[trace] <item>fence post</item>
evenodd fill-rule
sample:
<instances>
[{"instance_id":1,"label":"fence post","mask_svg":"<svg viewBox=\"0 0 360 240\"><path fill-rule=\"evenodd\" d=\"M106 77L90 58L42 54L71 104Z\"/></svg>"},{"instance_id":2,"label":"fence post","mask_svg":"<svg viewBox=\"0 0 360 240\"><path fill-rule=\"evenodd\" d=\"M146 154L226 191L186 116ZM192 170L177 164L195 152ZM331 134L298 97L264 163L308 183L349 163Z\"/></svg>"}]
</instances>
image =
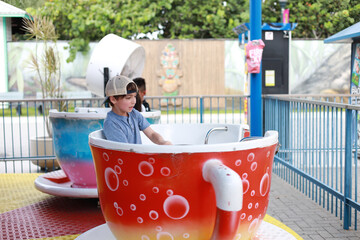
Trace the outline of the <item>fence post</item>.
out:
<instances>
[{"instance_id":1,"label":"fence post","mask_svg":"<svg viewBox=\"0 0 360 240\"><path fill-rule=\"evenodd\" d=\"M200 96L200 123L203 123L204 107L204 101L202 96Z\"/></svg>"},{"instance_id":2,"label":"fence post","mask_svg":"<svg viewBox=\"0 0 360 240\"><path fill-rule=\"evenodd\" d=\"M263 128L262 95L261 97L262 91L262 70L260 65L260 73L250 73L250 132L251 136L263 136ZM250 40L257 40L262 38L262 31L261 22L262 10L261 8L262 4L262 0L251 0L250 3Z\"/></svg>"},{"instance_id":3,"label":"fence post","mask_svg":"<svg viewBox=\"0 0 360 240\"><path fill-rule=\"evenodd\" d=\"M345 122L346 120L345 141L345 164L344 185L344 219L343 221L344 229L348 230L350 225L351 225L351 208L348 203L347 199L352 197L351 196L351 187L352 173L351 169L352 161L351 155L352 149L352 110L350 109L346 109L346 117Z\"/></svg>"}]
</instances>

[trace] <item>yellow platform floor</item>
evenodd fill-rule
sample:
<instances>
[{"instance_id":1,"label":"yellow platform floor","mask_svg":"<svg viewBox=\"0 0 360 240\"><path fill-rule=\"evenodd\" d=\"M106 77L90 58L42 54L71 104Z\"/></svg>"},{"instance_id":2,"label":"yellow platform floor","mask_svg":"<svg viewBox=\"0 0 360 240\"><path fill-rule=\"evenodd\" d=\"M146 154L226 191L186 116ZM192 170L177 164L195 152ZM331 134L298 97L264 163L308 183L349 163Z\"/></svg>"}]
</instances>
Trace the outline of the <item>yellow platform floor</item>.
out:
<instances>
[{"instance_id":1,"label":"yellow platform floor","mask_svg":"<svg viewBox=\"0 0 360 240\"><path fill-rule=\"evenodd\" d=\"M74 239L83 233L105 223L100 207L98 205L98 199L71 198L54 196L40 192L34 186L34 181L42 174L26 173L21 174L0 174L0 216L1 228L0 239ZM273 217L266 215L264 220L269 223L278 227L289 233L296 239L302 239L297 233Z\"/></svg>"}]
</instances>

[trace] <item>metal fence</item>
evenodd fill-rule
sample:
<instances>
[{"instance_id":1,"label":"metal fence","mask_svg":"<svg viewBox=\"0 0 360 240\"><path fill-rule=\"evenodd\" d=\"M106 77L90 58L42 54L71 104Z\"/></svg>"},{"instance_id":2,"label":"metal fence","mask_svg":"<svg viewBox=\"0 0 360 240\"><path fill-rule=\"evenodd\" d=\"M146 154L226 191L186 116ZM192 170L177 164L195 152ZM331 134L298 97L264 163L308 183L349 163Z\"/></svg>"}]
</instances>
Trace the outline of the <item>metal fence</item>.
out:
<instances>
[{"instance_id":1,"label":"metal fence","mask_svg":"<svg viewBox=\"0 0 360 240\"><path fill-rule=\"evenodd\" d=\"M275 173L325 208L344 220L344 230L352 226L356 229L359 223L358 214L360 210L359 193L359 162L358 157L360 153L358 137L358 123L360 106L345 104L351 96L336 96L329 99L317 96L302 96L298 98L291 96L264 96L264 108L265 130L277 130L279 134L280 150L275 158L273 170Z\"/></svg>"},{"instance_id":2,"label":"metal fence","mask_svg":"<svg viewBox=\"0 0 360 240\"><path fill-rule=\"evenodd\" d=\"M359 222L358 215L360 208L359 199L359 168L358 155L360 155L358 127L360 106L345 104L351 100L349 95L285 95L277 96L263 96L264 104L264 130L275 130L279 132L280 151L275 157L273 172L278 175L325 208L344 220L344 228L348 230L352 225L356 230ZM77 107L101 107L103 98L73 98L69 99L38 99L0 100L0 173L37 172L52 170L56 168L56 158L51 146L47 146L45 117L43 106L48 105L52 108L64 107L66 111L72 112ZM190 96L168 97L147 97L151 109L161 109L161 123L248 123L247 105L249 100L248 96L227 96ZM51 150L41 154L38 150L40 145ZM46 167L42 168L39 162L45 162Z\"/></svg>"},{"instance_id":3,"label":"metal fence","mask_svg":"<svg viewBox=\"0 0 360 240\"><path fill-rule=\"evenodd\" d=\"M103 98L64 98L62 99L36 99L0 100L0 173L5 173L44 172L53 170L59 168L52 146L52 139L47 137L46 118L46 114L44 115L44 106L48 106L60 110L60 106L66 111L73 112L76 107L102 107ZM161 123L246 123L247 115L246 111L248 96L196 96L162 97L148 97L147 99L152 109L161 109Z\"/></svg>"}]
</instances>

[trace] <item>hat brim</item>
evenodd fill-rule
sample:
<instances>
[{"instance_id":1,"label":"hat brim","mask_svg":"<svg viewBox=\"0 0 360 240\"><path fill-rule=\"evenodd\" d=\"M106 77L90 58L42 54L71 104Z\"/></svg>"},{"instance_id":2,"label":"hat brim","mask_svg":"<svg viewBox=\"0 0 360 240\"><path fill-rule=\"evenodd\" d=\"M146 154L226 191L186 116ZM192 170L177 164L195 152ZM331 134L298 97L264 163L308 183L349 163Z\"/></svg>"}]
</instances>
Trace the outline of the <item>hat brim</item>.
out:
<instances>
[{"instance_id":1,"label":"hat brim","mask_svg":"<svg viewBox=\"0 0 360 240\"><path fill-rule=\"evenodd\" d=\"M103 105L111 100L108 99L111 97L107 96L109 97L106 97L104 101L103 101L101 105Z\"/></svg>"},{"instance_id":2,"label":"hat brim","mask_svg":"<svg viewBox=\"0 0 360 240\"><path fill-rule=\"evenodd\" d=\"M133 90L127 91L127 94L136 93L138 92L138 89L136 85L134 86L136 86L136 90ZM107 96L104 101L103 101L101 105L103 105L108 102L110 102L109 98L111 97L109 96Z\"/></svg>"}]
</instances>

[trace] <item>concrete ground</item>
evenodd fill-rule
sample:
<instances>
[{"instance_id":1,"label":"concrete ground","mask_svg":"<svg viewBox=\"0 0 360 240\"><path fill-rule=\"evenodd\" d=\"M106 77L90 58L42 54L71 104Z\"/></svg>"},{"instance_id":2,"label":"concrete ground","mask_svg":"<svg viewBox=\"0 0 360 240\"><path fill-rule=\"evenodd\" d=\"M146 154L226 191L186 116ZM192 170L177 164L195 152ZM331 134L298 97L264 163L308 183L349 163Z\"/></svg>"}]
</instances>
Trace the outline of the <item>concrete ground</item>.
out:
<instances>
[{"instance_id":1,"label":"concrete ground","mask_svg":"<svg viewBox=\"0 0 360 240\"><path fill-rule=\"evenodd\" d=\"M269 207L266 213L282 222L294 231L304 239L315 240L319 240L323 239L330 240L360 240L360 227L358 223L358 230L343 230L343 221L311 199L273 173L271 186Z\"/></svg>"}]
</instances>

